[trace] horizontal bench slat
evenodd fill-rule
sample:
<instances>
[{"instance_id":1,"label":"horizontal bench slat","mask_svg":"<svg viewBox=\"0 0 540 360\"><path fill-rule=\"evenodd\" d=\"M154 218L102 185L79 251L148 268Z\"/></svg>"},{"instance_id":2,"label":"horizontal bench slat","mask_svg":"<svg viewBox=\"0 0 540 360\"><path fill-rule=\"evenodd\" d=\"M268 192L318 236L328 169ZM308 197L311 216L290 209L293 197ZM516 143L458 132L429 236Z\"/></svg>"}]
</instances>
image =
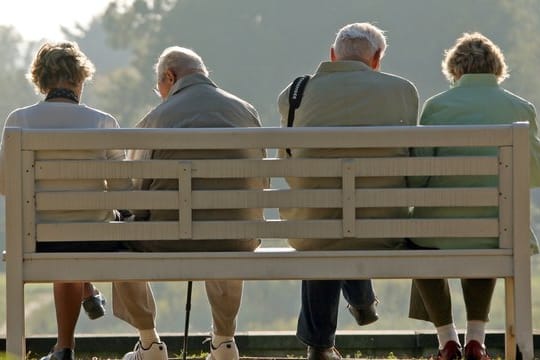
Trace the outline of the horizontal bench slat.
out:
<instances>
[{"instance_id":1,"label":"horizontal bench slat","mask_svg":"<svg viewBox=\"0 0 540 360\"><path fill-rule=\"evenodd\" d=\"M84 260L91 260L100 258L139 259L147 257L155 259L179 259L190 258L194 259L237 258L248 258L255 256L258 258L309 258L313 259L324 258L332 258L336 256L343 258L356 258L385 257L383 256L396 257L411 258L419 256L462 256L466 257L471 256L505 256L512 255L512 249L439 249L433 250L429 249L401 250L336 250L328 251L324 250L304 251L299 251L289 247L270 247L262 246L252 251L227 251L223 252L219 251L197 252L133 252L129 251L115 252L57 252L53 253L45 252L26 253L24 258L28 260L45 259L65 259L74 258Z\"/></svg>"},{"instance_id":2,"label":"horizontal bench slat","mask_svg":"<svg viewBox=\"0 0 540 360\"><path fill-rule=\"evenodd\" d=\"M341 159L235 159L224 160L195 160L189 161L193 170L192 177L197 178L228 178L302 176L321 177L341 177ZM177 178L179 160L126 161L95 160L43 160L36 161L35 174L37 180L68 179L97 179L154 178L165 178L172 179ZM464 157L383 158L385 159L369 158L350 160L356 176L396 176L461 175L495 175L498 171L498 161L497 157L470 156Z\"/></svg>"},{"instance_id":3,"label":"horizontal bench slat","mask_svg":"<svg viewBox=\"0 0 540 360\"><path fill-rule=\"evenodd\" d=\"M52 130L42 129L23 129L24 136L22 145L24 150L39 150L45 148L51 150L120 148L125 149L155 149L157 143L161 149L236 149L241 143L244 148L315 148L336 147L335 140L339 138L339 147L344 148L371 147L402 147L459 146L496 146L512 144L512 125L489 126L469 125L466 129L443 126L403 127L399 126L323 128L319 127L309 128L275 128L183 129L119 129L102 131L91 129L78 130L74 129L56 129ZM485 135L488 130L489 136Z\"/></svg>"},{"instance_id":4,"label":"horizontal bench slat","mask_svg":"<svg viewBox=\"0 0 540 360\"><path fill-rule=\"evenodd\" d=\"M194 221L192 227L194 240L222 239L273 238L342 238L342 222L338 220L275 221ZM356 236L364 238L410 237L497 237L499 229L497 219L371 219L367 220L356 220ZM152 239L173 240L180 239L177 222L136 222L134 223L71 223L37 224L37 241L97 241L120 240L143 240Z\"/></svg>"},{"instance_id":5,"label":"horizontal bench slat","mask_svg":"<svg viewBox=\"0 0 540 360\"><path fill-rule=\"evenodd\" d=\"M255 190L201 190L192 192L192 209L231 209L260 207L271 208L303 207L322 208L341 207L341 190L327 189L318 189L314 190L271 190L263 192ZM74 192L44 192L36 193L36 211L92 210L105 209L179 209L177 191L129 191L107 192ZM356 207L439 206L498 206L498 190L494 188L451 188L393 189L356 189Z\"/></svg>"},{"instance_id":6,"label":"horizontal bench slat","mask_svg":"<svg viewBox=\"0 0 540 360\"><path fill-rule=\"evenodd\" d=\"M355 221L356 232L354 237L365 238L419 237L497 237L499 233L498 223L497 219L368 219ZM261 238L341 238L343 229L341 220L322 220L318 221L270 221L263 223L259 223L247 221L243 222L237 226L229 221L193 222L193 229L194 239L210 239L221 238L226 235L230 238L256 237L258 233Z\"/></svg>"},{"instance_id":7,"label":"horizontal bench slat","mask_svg":"<svg viewBox=\"0 0 540 360\"><path fill-rule=\"evenodd\" d=\"M498 161L497 157L470 156L466 157L435 157L413 158L402 157L392 158L373 158L349 159L348 163L353 167L355 176L391 176L480 175L494 175L498 173ZM286 176L314 176L339 177L342 173L341 159L335 159L331 162L326 159L287 159L283 160L271 159L269 160L232 160L228 161L216 160L193 161L193 177L214 178L270 176L268 177ZM286 171L279 168L284 166Z\"/></svg>"},{"instance_id":8,"label":"horizontal bench slat","mask_svg":"<svg viewBox=\"0 0 540 360\"><path fill-rule=\"evenodd\" d=\"M119 280L203 280L207 278L220 279L239 279L254 280L271 278L276 280L293 279L317 279L400 278L426 278L429 273L424 270L436 268L439 276L448 277L503 277L513 275L511 256L511 250L492 249L470 250L390 251L334 251L278 252L274 251L249 253L243 252L177 253L95 253L33 254L25 257L26 277L27 282L91 280L108 281ZM47 271L43 271L44 266L59 260L69 268L71 263L79 269L76 273L65 271L65 267L47 267ZM133 267L139 270L136 274L132 271Z\"/></svg>"}]
</instances>

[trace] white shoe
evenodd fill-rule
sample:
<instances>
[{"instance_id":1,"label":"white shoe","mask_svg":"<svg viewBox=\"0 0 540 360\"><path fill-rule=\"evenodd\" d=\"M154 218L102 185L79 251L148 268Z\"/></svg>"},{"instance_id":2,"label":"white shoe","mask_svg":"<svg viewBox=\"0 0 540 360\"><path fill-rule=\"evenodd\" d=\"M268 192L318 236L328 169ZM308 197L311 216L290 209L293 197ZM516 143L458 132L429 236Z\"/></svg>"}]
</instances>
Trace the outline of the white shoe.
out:
<instances>
[{"instance_id":1,"label":"white shoe","mask_svg":"<svg viewBox=\"0 0 540 360\"><path fill-rule=\"evenodd\" d=\"M213 345L212 341L210 341L210 353L205 360L239 360L239 351L237 346L233 338L230 339L222 342L216 346Z\"/></svg>"},{"instance_id":2,"label":"white shoe","mask_svg":"<svg viewBox=\"0 0 540 360\"><path fill-rule=\"evenodd\" d=\"M152 343L150 347L145 349L142 345L140 341L138 341L134 348L135 349L131 352L126 353L122 359L125 360L167 360L168 356L166 344L164 342L156 343Z\"/></svg>"}]
</instances>

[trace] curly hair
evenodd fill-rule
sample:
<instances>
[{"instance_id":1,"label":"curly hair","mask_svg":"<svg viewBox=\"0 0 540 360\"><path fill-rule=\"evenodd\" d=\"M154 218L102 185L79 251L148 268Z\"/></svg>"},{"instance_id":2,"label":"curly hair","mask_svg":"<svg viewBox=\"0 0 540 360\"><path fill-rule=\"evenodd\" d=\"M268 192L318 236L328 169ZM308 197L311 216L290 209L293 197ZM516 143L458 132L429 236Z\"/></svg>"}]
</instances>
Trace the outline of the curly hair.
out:
<instances>
[{"instance_id":1,"label":"curly hair","mask_svg":"<svg viewBox=\"0 0 540 360\"><path fill-rule=\"evenodd\" d=\"M447 79L451 82L455 81L465 74L482 73L495 74L499 83L509 76L503 53L498 46L489 39L480 33L475 32L473 33L465 33L458 39L453 47L445 51L445 56L442 62L442 70Z\"/></svg>"},{"instance_id":2,"label":"curly hair","mask_svg":"<svg viewBox=\"0 0 540 360\"><path fill-rule=\"evenodd\" d=\"M30 67L27 77L34 85L37 92L45 94L63 82L67 83L73 86L77 86L81 84L85 81L91 79L95 71L94 65L80 49L75 42L69 42L53 43L47 42L42 45L38 51Z\"/></svg>"}]
</instances>

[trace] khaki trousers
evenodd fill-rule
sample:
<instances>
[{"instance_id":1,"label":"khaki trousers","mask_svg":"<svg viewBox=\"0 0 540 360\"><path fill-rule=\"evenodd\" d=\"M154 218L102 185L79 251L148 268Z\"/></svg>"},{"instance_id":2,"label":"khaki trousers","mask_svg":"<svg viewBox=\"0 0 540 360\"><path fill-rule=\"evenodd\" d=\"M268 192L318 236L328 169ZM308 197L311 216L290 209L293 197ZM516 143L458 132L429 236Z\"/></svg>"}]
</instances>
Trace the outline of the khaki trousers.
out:
<instances>
[{"instance_id":1,"label":"khaki trousers","mask_svg":"<svg viewBox=\"0 0 540 360\"><path fill-rule=\"evenodd\" d=\"M448 280L444 279L414 279L412 282L409 313L410 318L432 322L437 327L453 323L451 298ZM466 310L467 320L489 321L489 314L492 297L496 282L496 279L461 279L461 283Z\"/></svg>"},{"instance_id":2,"label":"khaki trousers","mask_svg":"<svg viewBox=\"0 0 540 360\"><path fill-rule=\"evenodd\" d=\"M155 321L156 311L155 303L152 291L148 282L113 282L113 309L114 315L140 330L152 329L156 327ZM239 280L220 280L218 281L206 281L205 286L208 298L212 311L212 325L214 334L222 336L234 336L236 325L236 318L240 306L243 287L243 281Z\"/></svg>"},{"instance_id":3,"label":"khaki trousers","mask_svg":"<svg viewBox=\"0 0 540 360\"><path fill-rule=\"evenodd\" d=\"M155 302L150 285L146 282L115 282L113 286L113 313L119 318L127 322L139 330L143 330L156 328L155 320L156 312ZM236 318L240 307L243 288L243 280L212 280L204 282L212 314L212 327L214 335L229 336L234 336L236 325ZM137 241L126 244L134 251L151 252L159 251L163 252L174 251L226 251L230 250L245 251L253 251L260 245L260 240L256 239L246 240L219 240L191 241L187 240L177 241Z\"/></svg>"},{"instance_id":4,"label":"khaki trousers","mask_svg":"<svg viewBox=\"0 0 540 360\"><path fill-rule=\"evenodd\" d=\"M156 309L154 297L149 283L140 281L128 282L113 282L112 286L113 294L113 312L115 316L125 321L134 327L139 330L155 329L155 321Z\"/></svg>"}]
</instances>

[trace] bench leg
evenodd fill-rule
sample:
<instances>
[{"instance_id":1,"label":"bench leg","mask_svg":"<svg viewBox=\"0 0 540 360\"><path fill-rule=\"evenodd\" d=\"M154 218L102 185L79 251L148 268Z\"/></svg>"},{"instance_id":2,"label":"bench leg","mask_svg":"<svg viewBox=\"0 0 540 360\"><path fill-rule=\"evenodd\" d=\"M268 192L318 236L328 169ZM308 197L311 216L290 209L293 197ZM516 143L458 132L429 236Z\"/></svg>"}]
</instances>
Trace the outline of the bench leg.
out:
<instances>
[{"instance_id":1,"label":"bench leg","mask_svg":"<svg viewBox=\"0 0 540 360\"><path fill-rule=\"evenodd\" d=\"M24 285L22 280L22 276L16 276L19 274L14 274L11 272L7 272L6 287L6 349L8 357L12 357L15 359L23 359L26 353L25 334L24 299Z\"/></svg>"},{"instance_id":2,"label":"bench leg","mask_svg":"<svg viewBox=\"0 0 540 360\"><path fill-rule=\"evenodd\" d=\"M518 274L516 270L514 298L515 318L516 327L515 328L516 341L522 356L522 359L526 360L530 360L534 359L532 327L532 315L531 292L530 272L527 271L525 274Z\"/></svg>"},{"instance_id":3,"label":"bench leg","mask_svg":"<svg viewBox=\"0 0 540 360\"><path fill-rule=\"evenodd\" d=\"M514 296L515 292L514 285L514 279L510 277L505 278L505 313L506 317L505 328L505 359L510 360L515 360L516 339L515 336L515 305Z\"/></svg>"}]
</instances>

